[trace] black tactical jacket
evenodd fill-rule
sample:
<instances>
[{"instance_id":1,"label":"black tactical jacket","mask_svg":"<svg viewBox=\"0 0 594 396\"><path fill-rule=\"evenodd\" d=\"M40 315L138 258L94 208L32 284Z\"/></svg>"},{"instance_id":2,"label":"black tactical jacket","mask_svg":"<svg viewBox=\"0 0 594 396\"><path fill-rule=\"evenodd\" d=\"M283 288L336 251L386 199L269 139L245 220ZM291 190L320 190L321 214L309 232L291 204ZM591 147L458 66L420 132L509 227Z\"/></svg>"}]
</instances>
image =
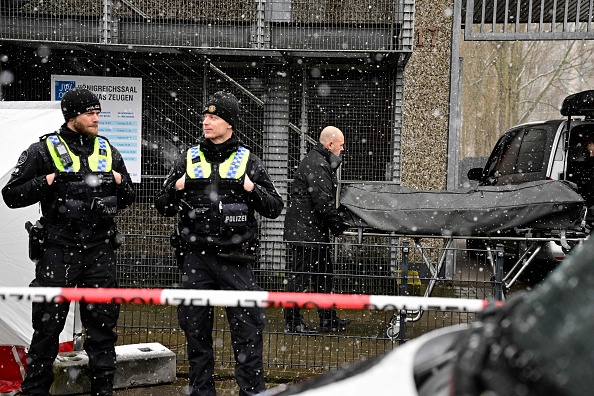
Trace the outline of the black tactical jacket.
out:
<instances>
[{"instance_id":1,"label":"black tactical jacket","mask_svg":"<svg viewBox=\"0 0 594 396\"><path fill-rule=\"evenodd\" d=\"M289 241L316 242L329 242L329 231L336 235L340 235L346 227L336 207L336 192L338 184L336 172L341 163L341 159L332 153L322 145L318 143L303 159L295 173L290 195L290 199L284 223L284 240Z\"/></svg>"},{"instance_id":2,"label":"black tactical jacket","mask_svg":"<svg viewBox=\"0 0 594 396\"><path fill-rule=\"evenodd\" d=\"M21 154L9 180L2 190L3 199L9 208L18 208L40 203L42 215L40 221L47 231L49 241L70 246L92 246L102 243L114 236L116 229L113 213L106 217L100 214L101 204L96 200L93 209L93 199L99 197L116 196L118 210L124 209L135 201L135 191L121 154L115 147L111 146L112 156L112 169L122 175L122 184L116 184L111 172L97 173L89 178L92 173L86 160L94 151L94 140L69 129L64 124L58 132L73 154L81 158L81 167L78 173L58 172L45 141L48 135L42 136L39 142L33 143ZM72 205L64 201L64 194L76 194L79 203ZM46 174L57 173L52 185L47 185ZM72 211L69 216L73 221L66 221L63 215L65 210ZM103 182L96 186L97 175ZM89 179L91 183L84 183Z\"/></svg>"},{"instance_id":3,"label":"black tactical jacket","mask_svg":"<svg viewBox=\"0 0 594 396\"><path fill-rule=\"evenodd\" d=\"M257 231L257 224L254 211L267 218L275 218L280 215L284 206L282 199L276 190L260 158L250 150L249 157L245 173L255 185L254 190L248 193L244 190L240 192L241 197L236 197L233 201L242 200L248 205L250 213L248 217L248 231L234 235L224 235L214 231L208 234L195 232L186 222L180 219L177 232L186 243L196 249L207 247L227 247L232 248L242 244L255 235ZM218 193L212 195L213 186L196 190L190 188L191 181L186 174L186 188L180 192L175 189L175 182L186 173L186 150L179 156L155 199L156 209L165 216L174 216L181 212L192 208L185 207L187 202L198 201L200 197L190 198L187 194L202 194L204 199L219 199ZM213 170L239 148L239 145L246 146L233 136L224 143L216 145L203 138L199 143L207 161L213 166ZM185 217L184 212L180 217Z\"/></svg>"}]
</instances>

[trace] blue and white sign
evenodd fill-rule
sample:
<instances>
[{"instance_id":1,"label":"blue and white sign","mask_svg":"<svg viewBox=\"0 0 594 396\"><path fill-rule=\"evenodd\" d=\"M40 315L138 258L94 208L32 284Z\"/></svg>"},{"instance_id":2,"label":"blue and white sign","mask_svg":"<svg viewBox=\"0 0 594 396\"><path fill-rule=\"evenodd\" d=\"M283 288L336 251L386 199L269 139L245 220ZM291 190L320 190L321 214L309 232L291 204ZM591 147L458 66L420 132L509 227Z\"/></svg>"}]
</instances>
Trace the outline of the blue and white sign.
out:
<instances>
[{"instance_id":1,"label":"blue and white sign","mask_svg":"<svg viewBox=\"0 0 594 396\"><path fill-rule=\"evenodd\" d=\"M122 155L133 182L140 183L141 179L142 94L142 78L136 78L57 75L51 75L51 99L59 101L65 93L76 87L88 89L97 95L101 103L102 110L100 115L99 134L108 138L110 142Z\"/></svg>"}]
</instances>

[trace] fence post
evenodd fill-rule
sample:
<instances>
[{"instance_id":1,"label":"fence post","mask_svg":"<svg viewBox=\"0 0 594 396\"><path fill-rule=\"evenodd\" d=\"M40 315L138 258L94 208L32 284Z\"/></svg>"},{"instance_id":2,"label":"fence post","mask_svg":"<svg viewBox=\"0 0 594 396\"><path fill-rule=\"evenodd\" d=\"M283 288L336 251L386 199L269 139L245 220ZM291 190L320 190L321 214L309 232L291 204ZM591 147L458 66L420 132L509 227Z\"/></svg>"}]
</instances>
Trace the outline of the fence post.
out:
<instances>
[{"instance_id":1,"label":"fence post","mask_svg":"<svg viewBox=\"0 0 594 396\"><path fill-rule=\"evenodd\" d=\"M102 13L102 24L101 28L102 42L104 44L116 44L120 41L117 38L117 34L119 34L119 28L116 19L113 14L113 0L103 0L102 3L103 8Z\"/></svg>"},{"instance_id":2,"label":"fence post","mask_svg":"<svg viewBox=\"0 0 594 396\"><path fill-rule=\"evenodd\" d=\"M503 270L504 264L504 248L502 244L498 244L495 248L496 253L495 266L494 296L494 300L500 301L504 300Z\"/></svg>"},{"instance_id":3,"label":"fence post","mask_svg":"<svg viewBox=\"0 0 594 396\"><path fill-rule=\"evenodd\" d=\"M409 251L410 253L409 244L410 243L408 240L404 240L402 244L402 254L401 277L401 282L399 290L399 295L405 296L408 295L408 269ZM406 310L400 310L399 315L399 331L398 340L399 344L403 344L406 339Z\"/></svg>"}]
</instances>

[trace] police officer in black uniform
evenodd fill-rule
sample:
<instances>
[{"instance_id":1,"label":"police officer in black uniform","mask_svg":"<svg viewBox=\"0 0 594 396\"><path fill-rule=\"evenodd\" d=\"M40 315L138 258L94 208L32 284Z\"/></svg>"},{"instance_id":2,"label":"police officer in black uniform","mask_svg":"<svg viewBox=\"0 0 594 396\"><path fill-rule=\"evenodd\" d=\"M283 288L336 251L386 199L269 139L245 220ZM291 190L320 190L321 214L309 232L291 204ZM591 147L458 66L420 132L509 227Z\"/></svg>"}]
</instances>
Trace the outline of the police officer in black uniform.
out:
<instances>
[{"instance_id":1,"label":"police officer in black uniform","mask_svg":"<svg viewBox=\"0 0 594 396\"><path fill-rule=\"evenodd\" d=\"M203 110L203 136L196 146L191 147L178 158L155 200L156 209L165 216L179 215L179 223L172 240L183 276L182 281L183 288L254 291L261 290L255 280L251 265L254 260L254 241L257 231L255 212L269 218L279 217L284 205L261 161L235 134L239 115L239 103L233 94L220 91L210 97ZM226 307L236 363L235 373L240 395L252 395L265 390L262 358L263 346L262 332L265 324L265 309L259 308ZM215 395L213 339L213 307L182 306L178 310L179 323L187 338L187 351L190 364L190 396Z\"/></svg>"},{"instance_id":2,"label":"police officer in black uniform","mask_svg":"<svg viewBox=\"0 0 594 396\"><path fill-rule=\"evenodd\" d=\"M64 94L61 104L65 122L58 131L43 136L22 153L8 183L1 191L8 208L18 208L40 203L42 216L34 226L28 227L30 235L30 257L36 263L35 276L30 287L117 287L115 250L121 243L121 236L117 231L114 219L118 212L134 202L135 192L121 155L105 138L98 135L99 114L102 109L99 100L91 91L76 88ZM59 349L59 335L64 327L69 307L68 303L33 303L32 320L34 332L28 352L28 366L22 386L22 395L47 395L54 378L52 366ZM89 369L92 396L108 396L113 394L113 378L115 371L115 349L116 335L113 330L117 323L120 307L116 304L80 304L81 321L86 331L84 346L89 358Z\"/></svg>"}]
</instances>

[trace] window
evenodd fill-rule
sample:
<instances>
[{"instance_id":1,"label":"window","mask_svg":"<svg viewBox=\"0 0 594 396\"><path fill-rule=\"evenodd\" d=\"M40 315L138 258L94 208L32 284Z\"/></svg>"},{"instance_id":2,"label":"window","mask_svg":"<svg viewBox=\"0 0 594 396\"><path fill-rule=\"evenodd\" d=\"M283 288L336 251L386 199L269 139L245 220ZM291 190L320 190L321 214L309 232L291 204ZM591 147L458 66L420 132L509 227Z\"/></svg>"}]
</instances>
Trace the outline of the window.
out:
<instances>
[{"instance_id":1,"label":"window","mask_svg":"<svg viewBox=\"0 0 594 396\"><path fill-rule=\"evenodd\" d=\"M527 129L523 135L523 138L519 149L516 166L515 173L534 173L542 171L547 140L547 134L546 130L540 129Z\"/></svg>"}]
</instances>

